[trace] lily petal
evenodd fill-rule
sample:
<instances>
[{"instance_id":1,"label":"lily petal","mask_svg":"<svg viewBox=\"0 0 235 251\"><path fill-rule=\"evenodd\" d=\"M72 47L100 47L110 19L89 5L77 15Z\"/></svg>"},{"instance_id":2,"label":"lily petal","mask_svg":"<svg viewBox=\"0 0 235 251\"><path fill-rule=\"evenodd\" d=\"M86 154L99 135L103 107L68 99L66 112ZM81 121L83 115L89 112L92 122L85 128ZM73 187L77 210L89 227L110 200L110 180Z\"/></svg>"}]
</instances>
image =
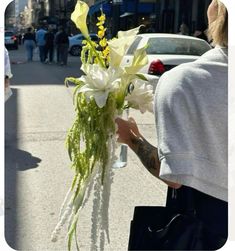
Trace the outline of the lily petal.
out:
<instances>
[{"instance_id":1,"label":"lily petal","mask_svg":"<svg viewBox=\"0 0 235 251\"><path fill-rule=\"evenodd\" d=\"M94 92L93 95L94 98L98 107L101 108L105 106L108 96L109 92L107 91L102 91L97 92Z\"/></svg>"},{"instance_id":2,"label":"lily petal","mask_svg":"<svg viewBox=\"0 0 235 251\"><path fill-rule=\"evenodd\" d=\"M145 82L139 79L133 82L134 88L130 95L129 93L126 98L126 99L131 107L135 109L139 109L143 114L146 111L153 112L153 86L149 85L148 86Z\"/></svg>"},{"instance_id":3,"label":"lily petal","mask_svg":"<svg viewBox=\"0 0 235 251\"><path fill-rule=\"evenodd\" d=\"M78 29L80 29L81 33L87 38L89 37L89 34L86 22L89 9L89 7L85 2L81 1L77 1L77 3L75 7L75 9L71 15L71 19L75 24Z\"/></svg>"},{"instance_id":4,"label":"lily petal","mask_svg":"<svg viewBox=\"0 0 235 251\"><path fill-rule=\"evenodd\" d=\"M135 39L137 33L138 33L140 26L139 27L126 31L119 31L118 34L118 38L108 41L108 43L110 50L110 65L114 67L118 67L119 66L124 55L126 51Z\"/></svg>"},{"instance_id":5,"label":"lily petal","mask_svg":"<svg viewBox=\"0 0 235 251\"><path fill-rule=\"evenodd\" d=\"M136 36L138 33L141 26L144 26L142 25L141 25L137 27L126 31L119 31L118 34L118 38L120 38L124 37L124 38L128 36Z\"/></svg>"}]
</instances>

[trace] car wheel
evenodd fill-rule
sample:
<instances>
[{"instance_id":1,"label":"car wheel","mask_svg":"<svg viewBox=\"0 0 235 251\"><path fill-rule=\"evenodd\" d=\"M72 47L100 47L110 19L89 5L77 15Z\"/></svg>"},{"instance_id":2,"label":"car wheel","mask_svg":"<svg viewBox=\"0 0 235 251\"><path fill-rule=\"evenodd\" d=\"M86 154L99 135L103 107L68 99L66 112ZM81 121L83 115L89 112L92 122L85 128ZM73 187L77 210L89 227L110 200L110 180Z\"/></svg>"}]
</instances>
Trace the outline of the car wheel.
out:
<instances>
[{"instance_id":1,"label":"car wheel","mask_svg":"<svg viewBox=\"0 0 235 251\"><path fill-rule=\"evenodd\" d=\"M80 56L82 48L79 46L73 46L70 50L70 54L74 56Z\"/></svg>"}]
</instances>

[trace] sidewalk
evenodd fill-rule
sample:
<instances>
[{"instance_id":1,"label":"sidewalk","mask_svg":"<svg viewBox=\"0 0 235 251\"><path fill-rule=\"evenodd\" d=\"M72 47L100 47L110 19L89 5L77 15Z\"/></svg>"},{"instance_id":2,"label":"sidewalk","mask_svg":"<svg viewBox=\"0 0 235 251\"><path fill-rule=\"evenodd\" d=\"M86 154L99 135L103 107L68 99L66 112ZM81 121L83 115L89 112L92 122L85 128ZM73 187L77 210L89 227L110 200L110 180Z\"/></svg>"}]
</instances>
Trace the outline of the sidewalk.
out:
<instances>
[{"instance_id":1,"label":"sidewalk","mask_svg":"<svg viewBox=\"0 0 235 251\"><path fill-rule=\"evenodd\" d=\"M6 129L7 139L5 172L6 186L6 237L9 243L13 248L24 251L67 251L66 230L65 225L60 239L56 243L52 243L50 239L51 233L58 221L59 211L65 195L71 184L73 172L70 168L70 163L64 142L68 128L72 125L74 108L72 102L71 88L65 88L63 82L63 75L68 74L66 67L44 65L38 62L13 65L14 78L12 81L13 95L6 105ZM105 239L104 251L122 251L127 250L130 224L135 206L142 205L165 205L166 185L159 181L145 170L138 157L128 148L128 161L127 166L121 169L114 169L109 211L109 222L110 244ZM78 228L78 240L82 251L101 251L102 249L90 249L93 242L91 227L91 214L93 207L93 197L91 196L89 201L81 211ZM156 146L156 132L154 122L154 115L149 113L142 114L138 111L130 110L130 115L136 119L141 132L152 144ZM74 74L79 66L75 57L68 70L72 69ZM22 55L14 53L13 59L22 60ZM43 80L48 82L39 83Z\"/></svg>"}]
</instances>

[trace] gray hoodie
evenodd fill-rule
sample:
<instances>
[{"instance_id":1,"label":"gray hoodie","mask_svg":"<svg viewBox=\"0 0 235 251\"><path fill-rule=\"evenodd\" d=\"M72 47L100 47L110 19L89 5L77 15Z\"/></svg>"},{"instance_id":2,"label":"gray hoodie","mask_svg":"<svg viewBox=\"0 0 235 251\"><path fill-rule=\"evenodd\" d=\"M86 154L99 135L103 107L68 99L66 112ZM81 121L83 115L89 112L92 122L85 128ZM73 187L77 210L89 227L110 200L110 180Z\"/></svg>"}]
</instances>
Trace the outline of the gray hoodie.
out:
<instances>
[{"instance_id":1,"label":"gray hoodie","mask_svg":"<svg viewBox=\"0 0 235 251\"><path fill-rule=\"evenodd\" d=\"M160 79L155 94L155 101L154 105L158 139L158 148L159 158L161 162L160 177L163 179L179 183L193 188L227 202L228 190L228 111L228 58L227 49L217 47L203 54L198 60L190 63L182 64L167 72Z\"/></svg>"}]
</instances>

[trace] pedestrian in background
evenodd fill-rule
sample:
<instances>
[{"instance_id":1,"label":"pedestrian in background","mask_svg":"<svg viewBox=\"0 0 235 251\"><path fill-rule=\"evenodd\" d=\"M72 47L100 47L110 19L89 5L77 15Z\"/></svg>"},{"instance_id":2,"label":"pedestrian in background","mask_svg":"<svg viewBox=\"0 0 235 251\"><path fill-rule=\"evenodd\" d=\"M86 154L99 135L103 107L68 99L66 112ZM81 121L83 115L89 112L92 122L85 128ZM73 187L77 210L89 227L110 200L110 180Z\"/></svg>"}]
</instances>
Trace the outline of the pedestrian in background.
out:
<instances>
[{"instance_id":1,"label":"pedestrian in background","mask_svg":"<svg viewBox=\"0 0 235 251\"><path fill-rule=\"evenodd\" d=\"M22 34L20 32L18 35L18 40L20 46L22 43Z\"/></svg>"},{"instance_id":2,"label":"pedestrian in background","mask_svg":"<svg viewBox=\"0 0 235 251\"><path fill-rule=\"evenodd\" d=\"M53 62L54 52L54 40L55 38L52 28L48 28L48 30L46 34L45 35L45 62L51 64Z\"/></svg>"},{"instance_id":3,"label":"pedestrian in background","mask_svg":"<svg viewBox=\"0 0 235 251\"><path fill-rule=\"evenodd\" d=\"M5 46L5 56L4 60L5 66L4 71L5 69L5 79L4 86L5 98L5 102L7 101L12 94L12 92L10 88L10 79L12 76L10 61L9 56L8 50L7 50Z\"/></svg>"},{"instance_id":4,"label":"pedestrian in background","mask_svg":"<svg viewBox=\"0 0 235 251\"><path fill-rule=\"evenodd\" d=\"M56 38L56 42L58 47L59 55L59 62L61 66L66 65L67 65L68 54L69 42L69 37L67 33L63 27L61 27L61 31L58 34Z\"/></svg>"},{"instance_id":5,"label":"pedestrian in background","mask_svg":"<svg viewBox=\"0 0 235 251\"><path fill-rule=\"evenodd\" d=\"M204 40L208 42L208 39L206 34L207 30L206 32L206 26L202 24L198 24L196 27L195 31L194 32L193 36Z\"/></svg>"},{"instance_id":6,"label":"pedestrian in background","mask_svg":"<svg viewBox=\"0 0 235 251\"><path fill-rule=\"evenodd\" d=\"M23 43L26 49L27 54L27 58L28 62L29 62L33 61L33 51L36 46L36 44L35 33L34 33L32 28L30 27L29 27L24 35L23 39Z\"/></svg>"},{"instance_id":7,"label":"pedestrian in background","mask_svg":"<svg viewBox=\"0 0 235 251\"><path fill-rule=\"evenodd\" d=\"M37 30L36 35L36 39L37 45L39 49L39 54L40 60L43 64L45 61L45 38L46 30L42 27L44 26L40 26L39 30Z\"/></svg>"},{"instance_id":8,"label":"pedestrian in background","mask_svg":"<svg viewBox=\"0 0 235 251\"><path fill-rule=\"evenodd\" d=\"M179 34L184 35L189 35L189 29L185 22L181 22L183 23L181 24L179 30Z\"/></svg>"},{"instance_id":9,"label":"pedestrian in background","mask_svg":"<svg viewBox=\"0 0 235 251\"><path fill-rule=\"evenodd\" d=\"M162 75L156 89L154 106L157 134L158 149L151 145L141 134L134 119L125 120L117 118L119 141L128 145L138 156L147 170L152 174L168 185L168 192L166 206L178 212L185 212L192 199L194 206L194 215L207 229L209 236L218 236L210 238L210 242L206 239L209 251L219 249L226 241L228 233L228 120L228 24L227 10L222 2L218 0L212 0L207 12L209 25L208 30L208 35L216 47L208 51L197 60L193 62L180 65ZM182 235L182 240L188 237Z\"/></svg>"},{"instance_id":10,"label":"pedestrian in background","mask_svg":"<svg viewBox=\"0 0 235 251\"><path fill-rule=\"evenodd\" d=\"M56 61L58 65L60 63L59 54L58 38L58 36L62 31L62 26L59 26L58 30L55 35L54 46L55 44L56 56Z\"/></svg>"}]
</instances>

